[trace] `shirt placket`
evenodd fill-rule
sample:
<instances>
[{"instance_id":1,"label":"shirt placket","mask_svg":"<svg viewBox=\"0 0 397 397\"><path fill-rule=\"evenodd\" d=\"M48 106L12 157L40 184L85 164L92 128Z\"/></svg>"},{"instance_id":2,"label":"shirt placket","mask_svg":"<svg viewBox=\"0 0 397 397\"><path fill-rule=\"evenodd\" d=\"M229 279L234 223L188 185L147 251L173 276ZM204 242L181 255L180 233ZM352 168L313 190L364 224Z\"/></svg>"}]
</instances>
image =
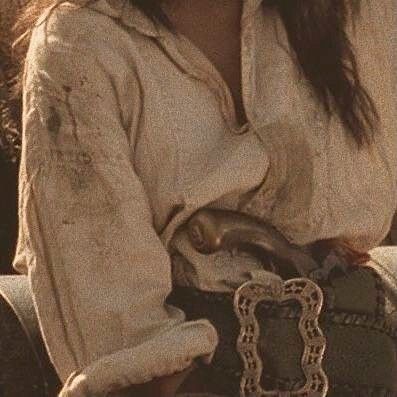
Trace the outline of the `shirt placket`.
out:
<instances>
[{"instance_id":1,"label":"shirt placket","mask_svg":"<svg viewBox=\"0 0 397 397\"><path fill-rule=\"evenodd\" d=\"M255 81L254 59L255 55L254 47L255 37L255 33L253 21L255 15L262 0L245 0L241 21L241 70L242 98L247 118L252 124L256 117L254 103L256 86Z\"/></svg>"}]
</instances>

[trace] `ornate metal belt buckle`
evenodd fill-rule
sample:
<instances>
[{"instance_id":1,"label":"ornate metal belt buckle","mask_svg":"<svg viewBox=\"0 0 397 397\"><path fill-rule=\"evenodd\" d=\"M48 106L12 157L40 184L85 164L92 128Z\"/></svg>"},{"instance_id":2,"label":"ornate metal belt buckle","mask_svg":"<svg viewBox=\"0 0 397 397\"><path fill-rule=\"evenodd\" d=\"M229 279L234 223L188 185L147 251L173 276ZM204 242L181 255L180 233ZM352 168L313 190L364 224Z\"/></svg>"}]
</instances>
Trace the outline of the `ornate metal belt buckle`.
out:
<instances>
[{"instance_id":1,"label":"ornate metal belt buckle","mask_svg":"<svg viewBox=\"0 0 397 397\"><path fill-rule=\"evenodd\" d=\"M241 326L237 344L237 349L244 363L244 368L240 386L240 397L326 397L328 390L328 379L322 367L322 362L326 346L326 340L319 326L318 320L323 304L323 296L322 291L318 285L309 279L305 278L295 278L285 281L271 279L267 282L253 280L245 282L236 291L234 297L234 309ZM259 302L264 301L282 302L288 300L296 300L302 305L302 312L298 327L304 343L304 349L301 361L302 369L306 377L306 383L302 388L296 391L283 391L277 390L267 391L263 390L260 384L260 380L263 368L263 364L258 352L257 346L260 334L259 324L255 316L255 308Z\"/></svg>"}]
</instances>

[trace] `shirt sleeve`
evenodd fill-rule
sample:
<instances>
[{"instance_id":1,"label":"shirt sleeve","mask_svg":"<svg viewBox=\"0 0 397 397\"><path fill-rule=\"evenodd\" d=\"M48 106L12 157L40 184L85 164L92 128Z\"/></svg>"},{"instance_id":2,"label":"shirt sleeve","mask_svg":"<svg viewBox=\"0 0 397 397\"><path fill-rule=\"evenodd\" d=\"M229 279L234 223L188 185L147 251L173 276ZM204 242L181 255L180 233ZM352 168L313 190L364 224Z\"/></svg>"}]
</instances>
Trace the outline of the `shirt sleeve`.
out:
<instances>
[{"instance_id":1,"label":"shirt sleeve","mask_svg":"<svg viewBox=\"0 0 397 397\"><path fill-rule=\"evenodd\" d=\"M61 379L65 384L61 396L76 397L100 395L134 384L144 383L155 377L172 374L188 367L199 356L209 363L217 343L216 330L206 319L188 323L182 311L164 303L172 287L170 258L153 226L151 209L143 185L134 169L133 149L121 117L119 103L112 75L95 54L74 43L44 38L44 26L34 32L25 69L22 156L20 172L20 231L18 251L14 266L28 273L36 309L47 349Z\"/></svg>"}]
</instances>

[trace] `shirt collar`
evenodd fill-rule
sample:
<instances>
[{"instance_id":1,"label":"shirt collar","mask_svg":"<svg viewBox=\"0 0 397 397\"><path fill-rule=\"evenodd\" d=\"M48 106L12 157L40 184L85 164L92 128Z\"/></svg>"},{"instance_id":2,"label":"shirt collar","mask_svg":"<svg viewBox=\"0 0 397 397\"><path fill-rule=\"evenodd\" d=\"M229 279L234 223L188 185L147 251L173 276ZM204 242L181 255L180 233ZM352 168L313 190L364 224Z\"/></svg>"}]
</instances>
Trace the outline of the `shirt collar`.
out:
<instances>
[{"instance_id":1,"label":"shirt collar","mask_svg":"<svg viewBox=\"0 0 397 397\"><path fill-rule=\"evenodd\" d=\"M130 4L129 0L98 0L89 4L88 7L119 20L125 25L135 29L144 35L151 37L157 37L161 35L161 28L149 18L139 9ZM242 19L245 21L254 15L256 11L263 1L264 0L244 0L243 14ZM81 0L71 0L74 2L81 2Z\"/></svg>"},{"instance_id":2,"label":"shirt collar","mask_svg":"<svg viewBox=\"0 0 397 397\"><path fill-rule=\"evenodd\" d=\"M88 7L118 20L126 26L134 28L145 36L154 37L159 36L159 27L143 13L139 8L132 6L128 0L97 0L87 5ZM76 0L71 1L76 2Z\"/></svg>"}]
</instances>

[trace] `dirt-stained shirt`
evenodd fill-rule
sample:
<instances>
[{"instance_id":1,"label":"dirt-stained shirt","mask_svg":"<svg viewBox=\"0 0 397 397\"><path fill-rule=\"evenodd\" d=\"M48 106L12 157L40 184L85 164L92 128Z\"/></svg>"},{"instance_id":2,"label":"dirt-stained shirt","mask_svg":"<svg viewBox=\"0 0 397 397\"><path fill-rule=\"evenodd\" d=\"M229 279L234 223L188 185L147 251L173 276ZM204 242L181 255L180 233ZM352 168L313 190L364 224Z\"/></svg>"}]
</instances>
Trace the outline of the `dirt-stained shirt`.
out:
<instances>
[{"instance_id":1,"label":"dirt-stained shirt","mask_svg":"<svg viewBox=\"0 0 397 397\"><path fill-rule=\"evenodd\" d=\"M262 7L261 0L244 0L241 28L242 95L248 122L239 126L230 90L212 63L185 37L156 24L126 0L98 0L83 6L66 3L42 15L33 32L24 75L23 147L20 172L19 239L14 265L18 271L28 274L39 320L49 354L64 384L63 396L71 397L95 395L185 369L198 357L209 363L218 342L217 332L208 320L186 321L183 311L164 303L174 284L193 285L204 290L225 291L259 271L262 265L248 255L222 252L206 256L193 250L182 225L201 207L234 209L270 222L292 242L302 246L320 239L338 238L363 251L376 247L388 232L396 208L397 138L396 88L393 70L395 0L364 1L359 19L348 30L355 51L362 83L376 104L380 119L372 147L359 150L336 115L328 118L306 78L299 72L281 19L275 10Z\"/></svg>"}]
</instances>

